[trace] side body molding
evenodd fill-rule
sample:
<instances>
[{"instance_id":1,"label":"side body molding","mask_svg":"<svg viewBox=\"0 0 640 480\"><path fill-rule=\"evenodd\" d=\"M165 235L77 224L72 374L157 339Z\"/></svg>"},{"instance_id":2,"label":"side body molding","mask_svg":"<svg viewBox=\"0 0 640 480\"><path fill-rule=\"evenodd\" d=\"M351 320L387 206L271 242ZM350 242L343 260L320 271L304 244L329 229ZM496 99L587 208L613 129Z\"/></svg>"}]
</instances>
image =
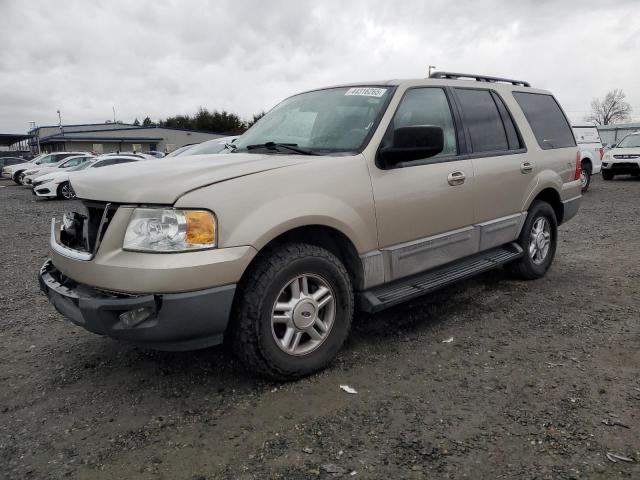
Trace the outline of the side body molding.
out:
<instances>
[{"instance_id":1,"label":"side body molding","mask_svg":"<svg viewBox=\"0 0 640 480\"><path fill-rule=\"evenodd\" d=\"M518 238L528 212L522 212L448 232L395 245L368 252L360 257L364 268L364 288L366 289L440 266L445 264L510 242Z\"/></svg>"}]
</instances>

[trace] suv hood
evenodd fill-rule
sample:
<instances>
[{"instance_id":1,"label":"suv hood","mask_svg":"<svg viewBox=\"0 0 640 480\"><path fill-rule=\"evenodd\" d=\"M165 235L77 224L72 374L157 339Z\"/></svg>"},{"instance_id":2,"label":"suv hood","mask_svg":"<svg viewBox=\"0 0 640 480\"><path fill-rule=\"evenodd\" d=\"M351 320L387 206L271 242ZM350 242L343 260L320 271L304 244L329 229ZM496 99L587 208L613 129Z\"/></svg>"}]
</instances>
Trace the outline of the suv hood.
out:
<instances>
[{"instance_id":1,"label":"suv hood","mask_svg":"<svg viewBox=\"0 0 640 480\"><path fill-rule=\"evenodd\" d=\"M234 153L230 154L187 156L136 162L77 172L70 180L77 196L82 199L128 203L147 203L172 204L185 193L206 186L239 177L261 172L309 162L311 157L296 155Z\"/></svg>"},{"instance_id":2,"label":"suv hood","mask_svg":"<svg viewBox=\"0 0 640 480\"><path fill-rule=\"evenodd\" d=\"M639 155L640 153L640 147L633 147L619 148L617 147L612 149L607 152L608 153L612 155Z\"/></svg>"}]
</instances>

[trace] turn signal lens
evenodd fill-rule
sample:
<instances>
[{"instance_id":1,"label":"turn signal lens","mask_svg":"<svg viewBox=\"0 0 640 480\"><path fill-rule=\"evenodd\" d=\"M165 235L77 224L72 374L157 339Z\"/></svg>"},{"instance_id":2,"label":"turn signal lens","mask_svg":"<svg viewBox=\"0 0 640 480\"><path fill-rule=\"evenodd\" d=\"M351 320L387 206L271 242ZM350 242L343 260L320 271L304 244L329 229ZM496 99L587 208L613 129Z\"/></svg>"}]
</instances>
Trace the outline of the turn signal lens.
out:
<instances>
[{"instance_id":1,"label":"turn signal lens","mask_svg":"<svg viewBox=\"0 0 640 480\"><path fill-rule=\"evenodd\" d=\"M215 242L216 235L215 228L215 223L211 213L204 211L186 211L185 215L187 223L187 229L185 242L189 244L205 244L209 245Z\"/></svg>"}]
</instances>

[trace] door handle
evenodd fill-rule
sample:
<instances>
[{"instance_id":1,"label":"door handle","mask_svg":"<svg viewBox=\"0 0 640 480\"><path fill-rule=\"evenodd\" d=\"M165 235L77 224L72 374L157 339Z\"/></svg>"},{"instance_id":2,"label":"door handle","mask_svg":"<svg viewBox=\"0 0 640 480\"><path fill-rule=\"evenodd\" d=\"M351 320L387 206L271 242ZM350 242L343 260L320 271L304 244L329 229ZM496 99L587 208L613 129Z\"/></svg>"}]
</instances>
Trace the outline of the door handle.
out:
<instances>
[{"instance_id":1,"label":"door handle","mask_svg":"<svg viewBox=\"0 0 640 480\"><path fill-rule=\"evenodd\" d=\"M464 183L466 178L464 172L460 171L457 171L450 173L447 178L449 185L454 186L460 185Z\"/></svg>"},{"instance_id":2,"label":"door handle","mask_svg":"<svg viewBox=\"0 0 640 480\"><path fill-rule=\"evenodd\" d=\"M530 173L533 171L533 165L529 162L524 162L520 164L520 169L521 173L525 174Z\"/></svg>"}]
</instances>

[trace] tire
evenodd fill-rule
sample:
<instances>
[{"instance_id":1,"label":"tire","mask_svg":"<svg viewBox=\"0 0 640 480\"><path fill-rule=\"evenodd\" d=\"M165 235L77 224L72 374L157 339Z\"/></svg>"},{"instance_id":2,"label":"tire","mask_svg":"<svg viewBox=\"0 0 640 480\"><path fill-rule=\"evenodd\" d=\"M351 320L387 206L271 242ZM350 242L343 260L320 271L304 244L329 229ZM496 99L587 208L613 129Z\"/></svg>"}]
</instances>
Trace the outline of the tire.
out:
<instances>
[{"instance_id":1,"label":"tire","mask_svg":"<svg viewBox=\"0 0 640 480\"><path fill-rule=\"evenodd\" d=\"M64 200L71 200L77 197L71 186L69 181L61 183L58 187L57 192L57 197Z\"/></svg>"},{"instance_id":2,"label":"tire","mask_svg":"<svg viewBox=\"0 0 640 480\"><path fill-rule=\"evenodd\" d=\"M234 302L229 335L233 352L252 373L279 381L291 380L307 376L326 367L337 355L349 333L352 321L354 306L353 289L349 275L341 261L329 251L319 247L302 243L288 243L265 252L250 269L240 283ZM311 305L309 296L295 296L295 284L301 292L306 289L302 277L307 278L307 292L312 296L319 296L319 303ZM320 297L322 285L330 291ZM319 306L328 296L334 298L324 305ZM320 329L316 319L320 319L325 332ZM309 334L313 328L315 340Z\"/></svg>"},{"instance_id":3,"label":"tire","mask_svg":"<svg viewBox=\"0 0 640 480\"><path fill-rule=\"evenodd\" d=\"M14 173L13 179L16 184L21 185L22 185L22 181L24 176L24 171L20 171L15 174Z\"/></svg>"},{"instance_id":4,"label":"tire","mask_svg":"<svg viewBox=\"0 0 640 480\"><path fill-rule=\"evenodd\" d=\"M518 277L525 280L531 280L538 279L544 276L551 265L553 261L557 247L557 221L555 213L552 207L546 202L535 200L532 204L517 242L524 249L524 255L518 260L512 263L508 266L512 273ZM534 246L533 237L540 226L545 224L548 228L548 247L545 254L545 248L540 249L541 241L537 239Z\"/></svg>"},{"instance_id":5,"label":"tire","mask_svg":"<svg viewBox=\"0 0 640 480\"><path fill-rule=\"evenodd\" d=\"M614 174L611 172L604 170L602 170L602 178L607 181L611 180L614 178Z\"/></svg>"},{"instance_id":6,"label":"tire","mask_svg":"<svg viewBox=\"0 0 640 480\"><path fill-rule=\"evenodd\" d=\"M583 162L582 167L581 181L582 183L582 193L586 193L588 190L590 185L591 179L592 174L591 165L588 163Z\"/></svg>"}]
</instances>

